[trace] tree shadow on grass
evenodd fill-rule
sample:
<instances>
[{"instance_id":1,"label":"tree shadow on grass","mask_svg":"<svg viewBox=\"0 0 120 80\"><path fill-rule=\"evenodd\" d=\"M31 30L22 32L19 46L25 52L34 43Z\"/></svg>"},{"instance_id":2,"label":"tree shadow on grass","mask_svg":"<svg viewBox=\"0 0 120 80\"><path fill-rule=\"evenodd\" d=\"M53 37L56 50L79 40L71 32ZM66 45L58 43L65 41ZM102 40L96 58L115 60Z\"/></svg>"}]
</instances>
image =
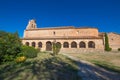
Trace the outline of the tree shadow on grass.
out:
<instances>
[{"instance_id":1,"label":"tree shadow on grass","mask_svg":"<svg viewBox=\"0 0 120 80\"><path fill-rule=\"evenodd\" d=\"M40 60L32 61L27 61L23 63L13 63L9 65L7 65L3 68L0 69L0 80L80 80L80 79L77 74L77 69L73 67L73 66L68 63L64 62L61 58L57 57L50 57L52 58L48 58L41 61Z\"/></svg>"}]
</instances>

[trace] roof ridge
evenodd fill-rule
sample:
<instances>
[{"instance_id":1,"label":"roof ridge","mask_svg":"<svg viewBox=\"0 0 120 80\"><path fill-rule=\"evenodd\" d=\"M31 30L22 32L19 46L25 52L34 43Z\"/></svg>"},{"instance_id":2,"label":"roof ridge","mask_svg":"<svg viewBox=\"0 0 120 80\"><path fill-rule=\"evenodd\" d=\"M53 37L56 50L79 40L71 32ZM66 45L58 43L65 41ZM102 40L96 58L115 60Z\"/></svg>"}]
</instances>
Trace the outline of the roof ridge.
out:
<instances>
[{"instance_id":1,"label":"roof ridge","mask_svg":"<svg viewBox=\"0 0 120 80\"><path fill-rule=\"evenodd\" d=\"M73 26L60 26L56 27L44 27L45 29L48 28L76 28ZM37 28L40 29L44 29L42 28Z\"/></svg>"}]
</instances>

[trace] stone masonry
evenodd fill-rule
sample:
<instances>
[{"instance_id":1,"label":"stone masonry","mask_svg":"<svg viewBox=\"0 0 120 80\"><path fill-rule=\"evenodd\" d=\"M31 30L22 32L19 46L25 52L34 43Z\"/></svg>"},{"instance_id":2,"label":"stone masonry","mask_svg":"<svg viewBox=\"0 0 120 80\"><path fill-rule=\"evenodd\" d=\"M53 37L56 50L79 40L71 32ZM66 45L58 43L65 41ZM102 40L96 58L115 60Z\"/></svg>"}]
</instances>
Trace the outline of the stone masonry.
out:
<instances>
[{"instance_id":1,"label":"stone masonry","mask_svg":"<svg viewBox=\"0 0 120 80\"><path fill-rule=\"evenodd\" d=\"M102 51L100 50L104 51L104 33L100 33L97 28L90 28L88 27L76 28L73 26L58 27L44 28L37 28L36 21L34 20L30 20L25 30L24 31L24 36L22 40L22 43L28 46L32 46L36 48L38 48L42 51L51 51L52 49L52 43L55 42L61 45L61 52L80 52L93 51L97 50L98 51ZM118 44L117 47L114 48L120 47L119 46ZM110 43L112 48L111 44L112 45L110 41ZM119 39L118 42L120 41Z\"/></svg>"},{"instance_id":2,"label":"stone masonry","mask_svg":"<svg viewBox=\"0 0 120 80\"><path fill-rule=\"evenodd\" d=\"M120 48L120 35L112 32L110 33L108 33L109 42L109 46L114 50L118 50L116 49Z\"/></svg>"}]
</instances>

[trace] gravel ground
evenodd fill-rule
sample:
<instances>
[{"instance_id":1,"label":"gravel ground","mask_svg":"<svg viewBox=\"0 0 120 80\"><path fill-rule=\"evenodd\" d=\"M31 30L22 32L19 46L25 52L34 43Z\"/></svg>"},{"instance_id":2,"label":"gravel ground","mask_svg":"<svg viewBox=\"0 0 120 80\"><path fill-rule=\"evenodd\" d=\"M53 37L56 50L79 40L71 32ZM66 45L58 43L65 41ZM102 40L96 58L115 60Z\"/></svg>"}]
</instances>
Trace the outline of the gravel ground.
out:
<instances>
[{"instance_id":1,"label":"gravel ground","mask_svg":"<svg viewBox=\"0 0 120 80\"><path fill-rule=\"evenodd\" d=\"M104 69L93 64L86 61L80 60L75 57L71 56L67 54L62 54L64 55L76 61L77 61L79 68L78 75L81 76L82 80L120 80L120 74L118 73L112 72Z\"/></svg>"}]
</instances>

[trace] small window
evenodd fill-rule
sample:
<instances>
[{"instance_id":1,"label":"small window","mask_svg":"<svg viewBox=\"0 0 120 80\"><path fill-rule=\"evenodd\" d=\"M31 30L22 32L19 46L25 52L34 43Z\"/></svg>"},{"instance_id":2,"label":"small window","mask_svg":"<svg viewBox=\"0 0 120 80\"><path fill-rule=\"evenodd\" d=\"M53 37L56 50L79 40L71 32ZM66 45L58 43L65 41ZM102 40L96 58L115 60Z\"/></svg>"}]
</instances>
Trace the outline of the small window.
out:
<instances>
[{"instance_id":1,"label":"small window","mask_svg":"<svg viewBox=\"0 0 120 80\"><path fill-rule=\"evenodd\" d=\"M56 34L54 30L53 35L55 35Z\"/></svg>"},{"instance_id":2,"label":"small window","mask_svg":"<svg viewBox=\"0 0 120 80\"><path fill-rule=\"evenodd\" d=\"M34 28L33 24L31 24L31 27Z\"/></svg>"},{"instance_id":3,"label":"small window","mask_svg":"<svg viewBox=\"0 0 120 80\"><path fill-rule=\"evenodd\" d=\"M115 40L113 38L110 40Z\"/></svg>"},{"instance_id":4,"label":"small window","mask_svg":"<svg viewBox=\"0 0 120 80\"><path fill-rule=\"evenodd\" d=\"M79 34L79 31L77 31L77 34Z\"/></svg>"}]
</instances>

